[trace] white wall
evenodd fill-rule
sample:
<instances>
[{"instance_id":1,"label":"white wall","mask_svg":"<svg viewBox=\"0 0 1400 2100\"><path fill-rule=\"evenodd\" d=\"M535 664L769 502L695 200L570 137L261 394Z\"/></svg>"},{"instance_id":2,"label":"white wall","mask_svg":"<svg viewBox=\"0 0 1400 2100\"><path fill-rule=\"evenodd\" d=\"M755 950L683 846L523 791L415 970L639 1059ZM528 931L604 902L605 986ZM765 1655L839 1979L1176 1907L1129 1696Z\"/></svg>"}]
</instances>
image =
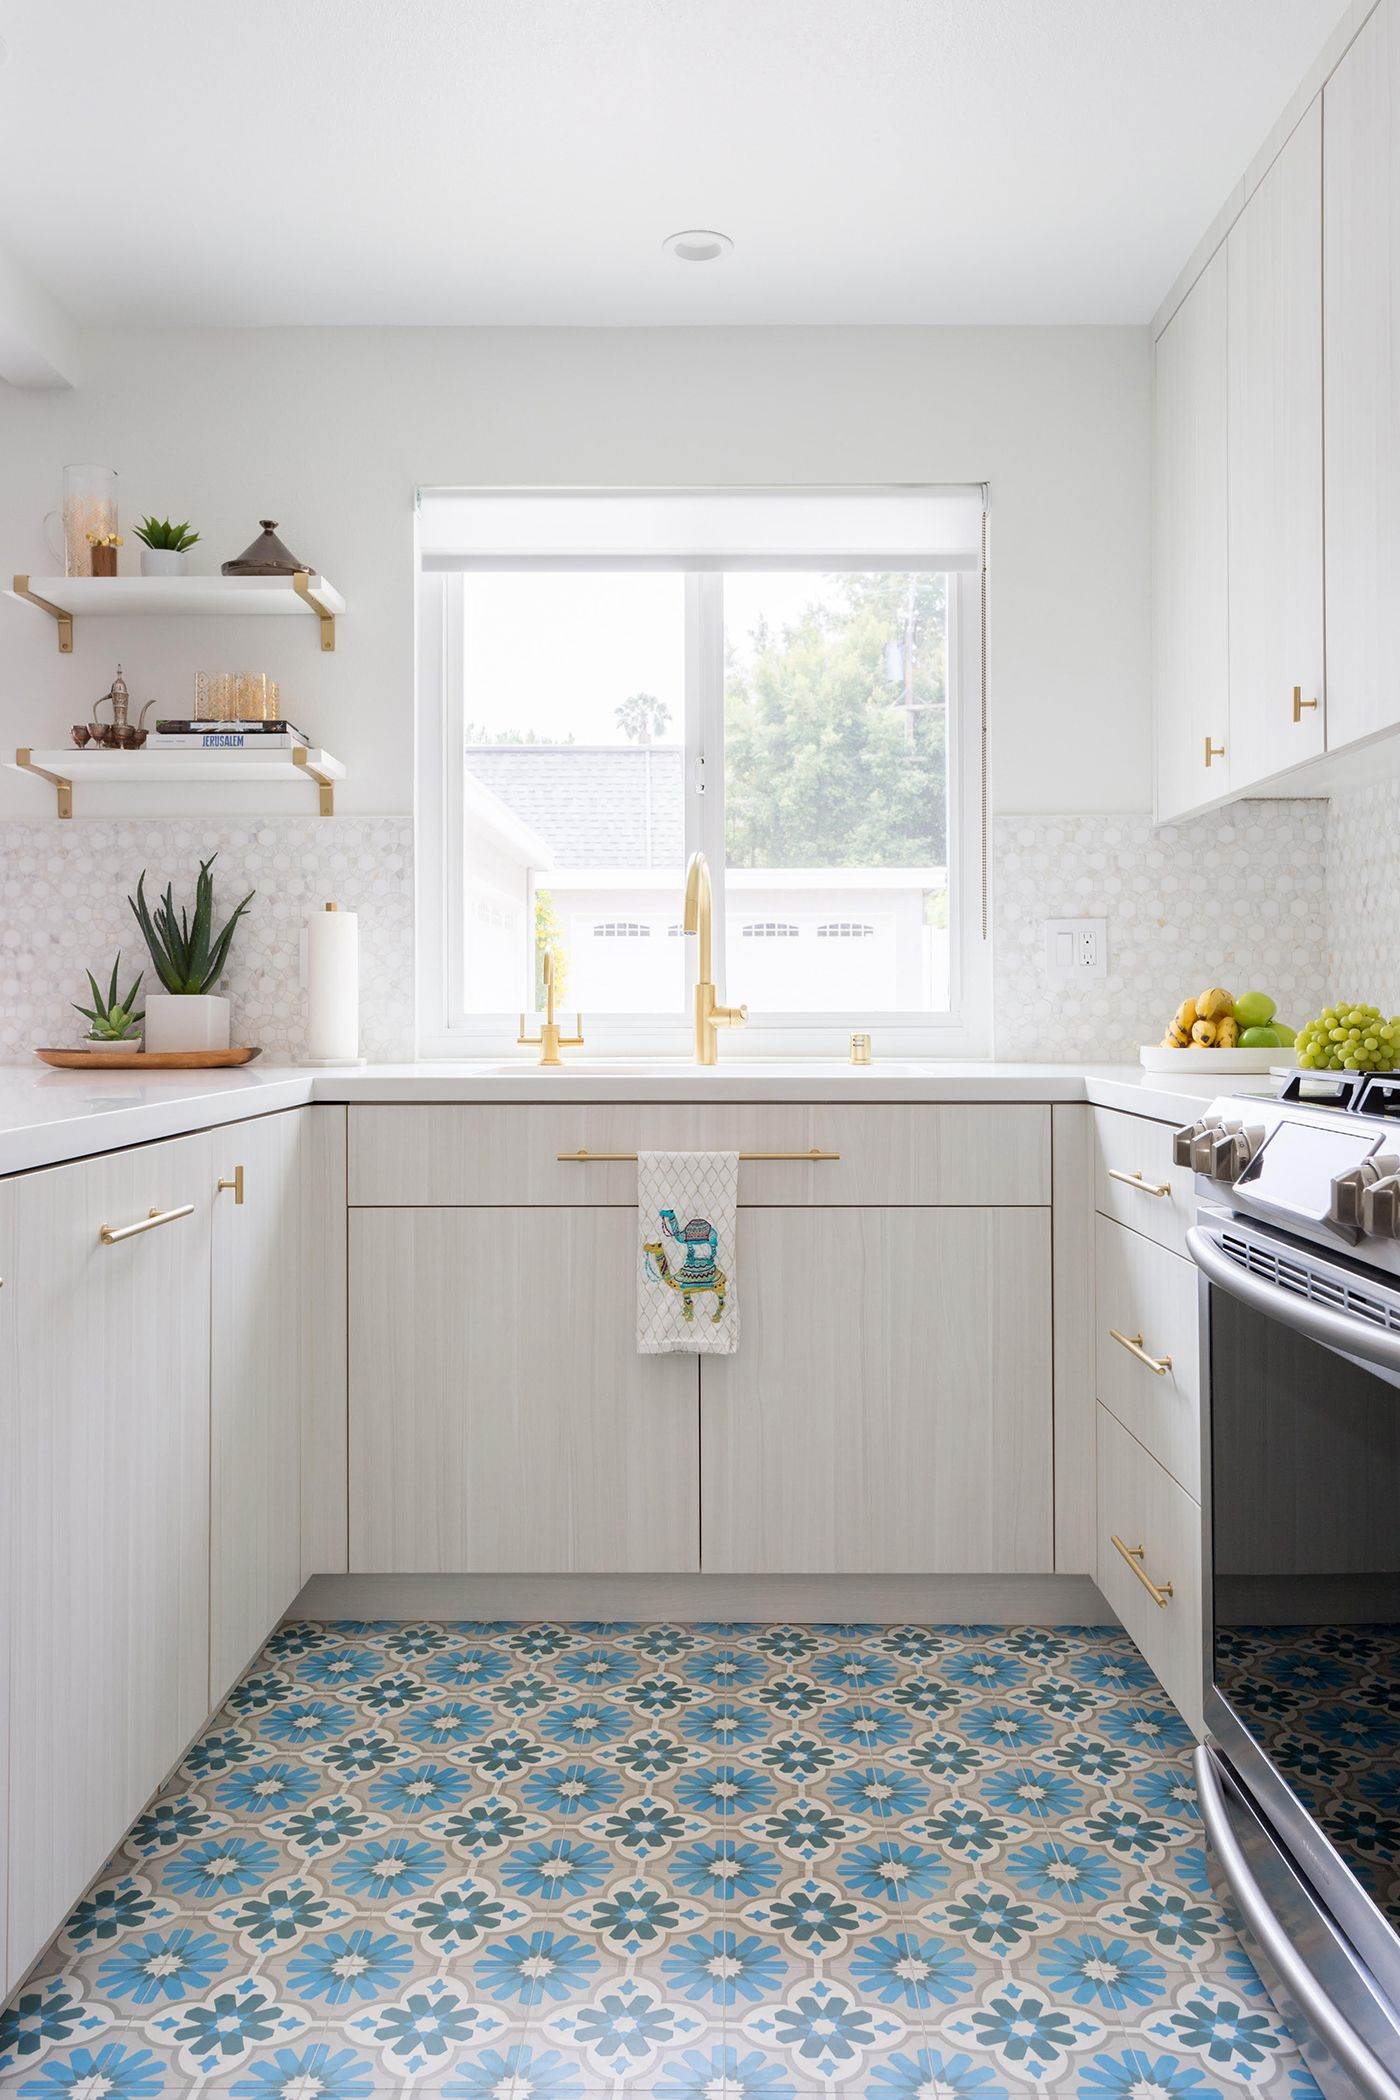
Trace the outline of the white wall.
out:
<instances>
[{"instance_id":1,"label":"white wall","mask_svg":"<svg viewBox=\"0 0 1400 2100\"><path fill-rule=\"evenodd\" d=\"M0 546L6 571L52 569L39 531L67 461L104 460L121 472L124 572L138 569L131 525L144 510L193 520L204 535L193 565L211 571L253 538L259 516L276 516L293 551L330 576L350 600L334 657L318 653L313 623L79 622L73 656L60 658L52 625L32 610L0 598L0 745L61 743L122 661L134 694L186 711L195 668L264 668L282 679L287 710L351 768L337 805L345 811L404 812L411 808L412 494L416 484L778 483L989 480L993 497L992 721L995 806L1002 811L1124 811L1149 807L1148 334L1138 329L695 329L659 330L292 330L90 335L83 344L84 384L70 393L22 393L0 384ZM0 772L0 817L45 814L40 784ZM163 790L170 814L215 809L211 790ZM83 809L133 808L88 790ZM250 809L248 795L222 790L218 807ZM283 790L279 811L305 809L306 795Z\"/></svg>"}]
</instances>

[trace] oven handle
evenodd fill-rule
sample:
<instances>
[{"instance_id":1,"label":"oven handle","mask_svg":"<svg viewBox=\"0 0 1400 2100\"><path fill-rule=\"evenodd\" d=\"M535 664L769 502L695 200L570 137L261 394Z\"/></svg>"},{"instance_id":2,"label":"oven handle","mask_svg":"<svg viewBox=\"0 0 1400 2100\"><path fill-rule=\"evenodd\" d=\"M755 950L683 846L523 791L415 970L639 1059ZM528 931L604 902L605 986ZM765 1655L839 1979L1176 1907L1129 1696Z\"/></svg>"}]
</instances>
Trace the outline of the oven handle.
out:
<instances>
[{"instance_id":1,"label":"oven handle","mask_svg":"<svg viewBox=\"0 0 1400 2100\"><path fill-rule=\"evenodd\" d=\"M1215 1757L1207 1744L1197 1745L1193 1762L1204 1831L1249 1931L1314 2033L1318 2035L1364 2094L1378 2100L1397 2100L1400 2090L1388 2070L1346 2020L1298 1953L1270 1908L1233 1831Z\"/></svg>"},{"instance_id":2,"label":"oven handle","mask_svg":"<svg viewBox=\"0 0 1400 2100\"><path fill-rule=\"evenodd\" d=\"M1242 1269L1222 1252L1211 1235L1195 1225L1186 1234L1186 1248L1208 1281L1249 1307L1316 1342L1389 1371L1400 1373L1400 1335L1378 1330L1365 1321L1341 1314L1291 1293Z\"/></svg>"}]
</instances>

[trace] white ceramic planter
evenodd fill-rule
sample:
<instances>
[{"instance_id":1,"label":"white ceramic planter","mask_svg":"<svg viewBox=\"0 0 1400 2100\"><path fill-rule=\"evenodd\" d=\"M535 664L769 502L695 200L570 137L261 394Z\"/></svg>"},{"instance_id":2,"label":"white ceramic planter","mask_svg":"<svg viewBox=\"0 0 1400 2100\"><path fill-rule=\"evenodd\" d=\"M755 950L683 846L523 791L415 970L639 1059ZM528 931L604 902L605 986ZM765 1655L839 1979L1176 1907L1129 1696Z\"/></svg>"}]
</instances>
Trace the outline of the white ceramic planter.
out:
<instances>
[{"instance_id":1,"label":"white ceramic planter","mask_svg":"<svg viewBox=\"0 0 1400 2100\"><path fill-rule=\"evenodd\" d=\"M188 551L149 548L142 546L140 558L141 575L149 577L162 577L185 576L188 568Z\"/></svg>"},{"instance_id":2,"label":"white ceramic planter","mask_svg":"<svg viewBox=\"0 0 1400 2100\"><path fill-rule=\"evenodd\" d=\"M147 1053L168 1053L227 1049L230 1044L230 1009L228 999L221 995L200 994L196 995L147 994L145 998L144 1048Z\"/></svg>"}]
</instances>

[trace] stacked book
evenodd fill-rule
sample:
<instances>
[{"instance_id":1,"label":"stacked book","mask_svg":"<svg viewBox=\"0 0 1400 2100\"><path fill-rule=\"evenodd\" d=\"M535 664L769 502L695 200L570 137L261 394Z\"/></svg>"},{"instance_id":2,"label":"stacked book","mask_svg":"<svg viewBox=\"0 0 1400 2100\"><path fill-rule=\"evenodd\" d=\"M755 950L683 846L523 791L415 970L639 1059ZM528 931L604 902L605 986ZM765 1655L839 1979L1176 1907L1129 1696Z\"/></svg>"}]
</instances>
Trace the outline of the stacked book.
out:
<instances>
[{"instance_id":1,"label":"stacked book","mask_svg":"<svg viewBox=\"0 0 1400 2100\"><path fill-rule=\"evenodd\" d=\"M147 749L154 751L200 750L213 752L258 750L271 751L309 745L308 737L292 723L284 719L221 722L191 719L158 720L154 733L147 739Z\"/></svg>"}]
</instances>

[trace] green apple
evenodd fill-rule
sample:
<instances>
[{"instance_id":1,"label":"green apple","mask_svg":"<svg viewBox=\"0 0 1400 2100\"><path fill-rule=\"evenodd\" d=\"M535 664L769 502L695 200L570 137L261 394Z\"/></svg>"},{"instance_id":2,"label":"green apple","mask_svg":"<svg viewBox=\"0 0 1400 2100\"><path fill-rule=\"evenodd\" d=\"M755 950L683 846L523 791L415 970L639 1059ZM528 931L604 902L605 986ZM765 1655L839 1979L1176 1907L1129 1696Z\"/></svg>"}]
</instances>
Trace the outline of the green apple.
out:
<instances>
[{"instance_id":1,"label":"green apple","mask_svg":"<svg viewBox=\"0 0 1400 2100\"><path fill-rule=\"evenodd\" d=\"M1295 1043L1296 1037L1294 1029L1276 1018L1269 1024L1280 1040L1283 1047L1292 1047Z\"/></svg>"},{"instance_id":2,"label":"green apple","mask_svg":"<svg viewBox=\"0 0 1400 2100\"><path fill-rule=\"evenodd\" d=\"M1234 1017L1243 1030L1265 1026L1271 1023L1276 1011L1276 1003L1267 995L1257 991L1247 991L1234 1002Z\"/></svg>"},{"instance_id":3,"label":"green apple","mask_svg":"<svg viewBox=\"0 0 1400 2100\"><path fill-rule=\"evenodd\" d=\"M1255 1025L1244 1028L1239 1037L1240 1047L1248 1049L1276 1048L1283 1047L1282 1038L1273 1027L1265 1025Z\"/></svg>"}]
</instances>

